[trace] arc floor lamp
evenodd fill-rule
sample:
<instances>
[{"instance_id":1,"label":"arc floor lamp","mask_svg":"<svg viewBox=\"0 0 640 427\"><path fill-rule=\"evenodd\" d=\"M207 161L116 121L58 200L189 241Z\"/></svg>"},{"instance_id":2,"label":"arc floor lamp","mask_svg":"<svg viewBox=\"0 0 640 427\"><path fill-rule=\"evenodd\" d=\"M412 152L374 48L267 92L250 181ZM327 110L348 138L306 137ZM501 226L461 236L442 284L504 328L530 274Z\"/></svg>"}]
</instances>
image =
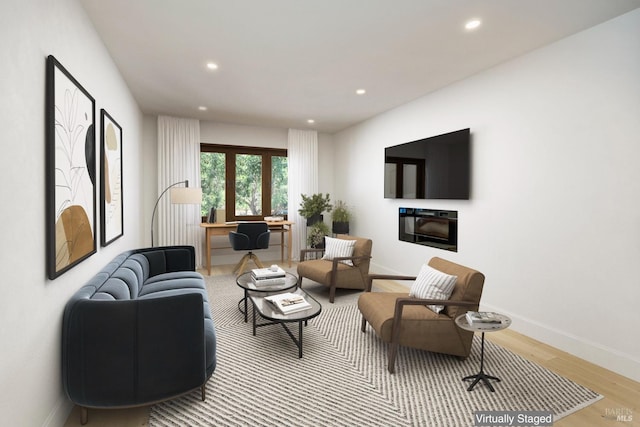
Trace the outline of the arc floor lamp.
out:
<instances>
[{"instance_id":1,"label":"arc floor lamp","mask_svg":"<svg viewBox=\"0 0 640 427\"><path fill-rule=\"evenodd\" d=\"M151 246L154 247L154 220L157 208L160 201L163 196L167 191L171 190L170 194L171 198L171 204L200 204L202 200L202 188L190 188L188 179L170 185L161 193L156 202L153 210L151 222ZM173 188L181 184L185 184L185 187Z\"/></svg>"}]
</instances>

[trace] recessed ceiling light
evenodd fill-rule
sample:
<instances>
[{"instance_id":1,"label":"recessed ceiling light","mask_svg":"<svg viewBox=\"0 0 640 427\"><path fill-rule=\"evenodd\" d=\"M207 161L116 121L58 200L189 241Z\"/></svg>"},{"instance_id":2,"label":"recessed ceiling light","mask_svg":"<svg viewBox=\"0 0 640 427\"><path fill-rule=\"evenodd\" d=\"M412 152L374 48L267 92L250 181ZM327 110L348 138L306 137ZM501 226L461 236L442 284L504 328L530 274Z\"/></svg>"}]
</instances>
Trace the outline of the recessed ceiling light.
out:
<instances>
[{"instance_id":1,"label":"recessed ceiling light","mask_svg":"<svg viewBox=\"0 0 640 427\"><path fill-rule=\"evenodd\" d=\"M309 124L314 124L315 122L315 120L313 119L308 119L307 122Z\"/></svg>"},{"instance_id":2,"label":"recessed ceiling light","mask_svg":"<svg viewBox=\"0 0 640 427\"><path fill-rule=\"evenodd\" d=\"M366 90L364 89L357 89L356 92L356 94L361 95L365 94L366 92Z\"/></svg>"},{"instance_id":3,"label":"recessed ceiling light","mask_svg":"<svg viewBox=\"0 0 640 427\"><path fill-rule=\"evenodd\" d=\"M218 69L218 65L217 64L212 62L208 62L206 65L209 70L216 70Z\"/></svg>"},{"instance_id":4,"label":"recessed ceiling light","mask_svg":"<svg viewBox=\"0 0 640 427\"><path fill-rule=\"evenodd\" d=\"M478 19L474 19L469 21L465 24L465 28L468 30L473 30L477 28L481 25L481 21Z\"/></svg>"},{"instance_id":5,"label":"recessed ceiling light","mask_svg":"<svg viewBox=\"0 0 640 427\"><path fill-rule=\"evenodd\" d=\"M197 108L201 111L206 111L207 109L207 107L205 106L200 106Z\"/></svg>"}]
</instances>

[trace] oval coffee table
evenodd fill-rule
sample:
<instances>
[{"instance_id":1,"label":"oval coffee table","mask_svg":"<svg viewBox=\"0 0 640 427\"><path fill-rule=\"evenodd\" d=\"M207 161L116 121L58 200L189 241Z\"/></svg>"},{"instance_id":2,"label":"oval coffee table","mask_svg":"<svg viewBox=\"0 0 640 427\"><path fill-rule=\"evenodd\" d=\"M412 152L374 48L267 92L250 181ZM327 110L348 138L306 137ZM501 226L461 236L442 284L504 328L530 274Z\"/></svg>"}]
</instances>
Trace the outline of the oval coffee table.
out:
<instances>
[{"instance_id":1,"label":"oval coffee table","mask_svg":"<svg viewBox=\"0 0 640 427\"><path fill-rule=\"evenodd\" d=\"M473 332L482 332L481 345L481 354L480 369L477 374L468 376L463 378L463 381L473 380L473 383L466 389L470 392L479 381L483 381L490 390L492 392L496 392L488 380L502 381L499 378L487 375L484 371L484 338L485 332L492 332L502 330L508 328L511 324L511 320L508 316L497 313L492 313L500 323L474 324L469 324L465 314L459 315L455 320L456 325L462 329Z\"/></svg>"},{"instance_id":2,"label":"oval coffee table","mask_svg":"<svg viewBox=\"0 0 640 427\"><path fill-rule=\"evenodd\" d=\"M298 348L298 357L302 359L303 327L303 322L307 325L307 321L319 315L322 309L321 304L302 289L298 288L293 293L303 296L311 306L310 308L288 314L284 314L271 303L265 299L266 296L276 294L281 292L272 292L271 294L261 293L260 294L249 292L249 298L251 299L253 308L253 334L255 337L257 327L279 324L282 326ZM298 337L296 338L285 323L298 323ZM256 320L258 314L268 322L258 324Z\"/></svg>"}]
</instances>

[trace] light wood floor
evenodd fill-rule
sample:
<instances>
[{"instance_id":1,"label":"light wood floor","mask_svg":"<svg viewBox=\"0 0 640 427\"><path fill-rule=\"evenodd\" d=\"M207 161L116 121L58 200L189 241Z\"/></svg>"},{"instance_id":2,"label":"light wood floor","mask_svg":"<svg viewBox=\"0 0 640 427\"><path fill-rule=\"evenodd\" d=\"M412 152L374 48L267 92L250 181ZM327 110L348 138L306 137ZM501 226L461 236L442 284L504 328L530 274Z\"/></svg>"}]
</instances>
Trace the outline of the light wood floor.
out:
<instances>
[{"instance_id":1,"label":"light wood floor","mask_svg":"<svg viewBox=\"0 0 640 427\"><path fill-rule=\"evenodd\" d=\"M640 427L640 383L629 379L511 330L509 329L485 335L486 338L560 375L603 395L603 399L554 423L555 427L608 427ZM149 406L119 410L89 410L89 420L88 427L126 427L147 426L149 421ZM80 427L80 410L75 406L64 427ZM401 285L391 282L377 281L376 286L389 291L397 290ZM212 267L212 274L230 274L233 266ZM616 414L631 416L632 421L616 421Z\"/></svg>"}]
</instances>

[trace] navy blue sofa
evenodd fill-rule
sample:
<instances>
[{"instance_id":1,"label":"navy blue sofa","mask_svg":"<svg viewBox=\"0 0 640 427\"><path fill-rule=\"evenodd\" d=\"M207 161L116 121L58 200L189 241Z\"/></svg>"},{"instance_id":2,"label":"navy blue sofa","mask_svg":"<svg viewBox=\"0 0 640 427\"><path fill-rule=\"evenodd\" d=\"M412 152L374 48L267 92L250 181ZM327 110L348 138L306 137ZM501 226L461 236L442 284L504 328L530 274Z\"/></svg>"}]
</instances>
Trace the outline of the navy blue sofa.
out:
<instances>
[{"instance_id":1,"label":"navy blue sofa","mask_svg":"<svg viewBox=\"0 0 640 427\"><path fill-rule=\"evenodd\" d=\"M214 372L216 365L216 333L211 315L203 276L195 271L195 252L190 245L130 250L120 254L76 292L68 302L64 311L62 337L62 378L64 390L70 400L81 407L82 425L87 422L88 408L113 408L143 405L168 399L200 388L204 399L205 384Z\"/></svg>"}]
</instances>

